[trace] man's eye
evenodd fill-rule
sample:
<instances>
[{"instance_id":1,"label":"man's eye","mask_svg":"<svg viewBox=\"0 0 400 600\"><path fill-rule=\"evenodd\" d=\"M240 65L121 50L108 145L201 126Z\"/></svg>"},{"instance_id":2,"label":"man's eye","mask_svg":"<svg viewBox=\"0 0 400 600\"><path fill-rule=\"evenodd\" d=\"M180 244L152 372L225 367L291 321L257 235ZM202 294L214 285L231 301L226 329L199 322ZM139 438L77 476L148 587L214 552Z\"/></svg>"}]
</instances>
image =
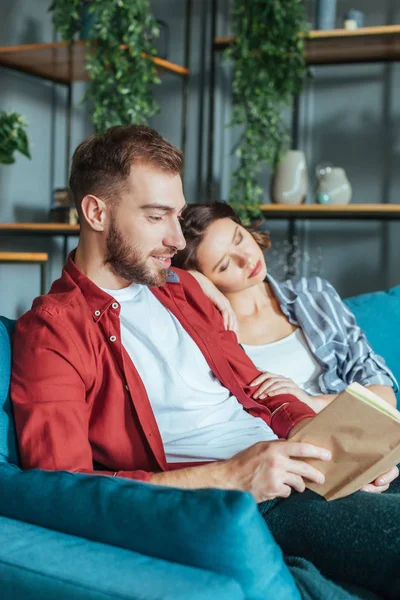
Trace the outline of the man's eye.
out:
<instances>
[{"instance_id":1,"label":"man's eye","mask_svg":"<svg viewBox=\"0 0 400 600\"><path fill-rule=\"evenodd\" d=\"M153 223L157 222L162 220L162 217L160 216L148 216L148 220Z\"/></svg>"},{"instance_id":2,"label":"man's eye","mask_svg":"<svg viewBox=\"0 0 400 600\"><path fill-rule=\"evenodd\" d=\"M221 272L226 271L229 265L229 260L226 264L221 266L219 270Z\"/></svg>"}]
</instances>

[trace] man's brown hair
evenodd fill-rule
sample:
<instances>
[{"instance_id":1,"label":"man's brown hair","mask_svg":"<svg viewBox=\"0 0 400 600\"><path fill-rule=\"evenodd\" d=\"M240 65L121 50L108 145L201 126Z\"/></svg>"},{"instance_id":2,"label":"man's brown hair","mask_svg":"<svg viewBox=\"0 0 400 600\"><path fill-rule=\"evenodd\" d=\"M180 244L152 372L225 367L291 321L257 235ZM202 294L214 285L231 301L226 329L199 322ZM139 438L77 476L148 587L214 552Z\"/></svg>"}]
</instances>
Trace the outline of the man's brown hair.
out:
<instances>
[{"instance_id":1,"label":"man's brown hair","mask_svg":"<svg viewBox=\"0 0 400 600\"><path fill-rule=\"evenodd\" d=\"M103 134L91 136L80 144L74 152L69 183L76 205L79 212L82 199L88 194L96 195L106 200L118 202L119 196L125 185L130 173L131 166L135 164L143 164L153 166L158 169L171 174L181 174L183 167L183 156L181 151L170 143L153 129L144 125L113 126Z\"/></svg>"}]
</instances>

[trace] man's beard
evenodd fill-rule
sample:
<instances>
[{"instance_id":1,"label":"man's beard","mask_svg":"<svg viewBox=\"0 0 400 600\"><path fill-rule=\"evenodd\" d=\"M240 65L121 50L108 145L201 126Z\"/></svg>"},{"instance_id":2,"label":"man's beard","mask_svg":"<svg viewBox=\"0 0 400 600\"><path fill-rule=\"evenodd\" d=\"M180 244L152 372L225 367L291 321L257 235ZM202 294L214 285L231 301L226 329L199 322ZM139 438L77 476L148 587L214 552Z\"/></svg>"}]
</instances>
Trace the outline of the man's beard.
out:
<instances>
[{"instance_id":1,"label":"man's beard","mask_svg":"<svg viewBox=\"0 0 400 600\"><path fill-rule=\"evenodd\" d=\"M158 287L164 285L167 281L168 277L168 273L167 269L161 269L153 272L147 265L138 247L125 241L123 234L116 228L114 220L110 223L110 227L106 242L106 253L104 262L109 265L114 274L128 281L148 286L154 286Z\"/></svg>"}]
</instances>

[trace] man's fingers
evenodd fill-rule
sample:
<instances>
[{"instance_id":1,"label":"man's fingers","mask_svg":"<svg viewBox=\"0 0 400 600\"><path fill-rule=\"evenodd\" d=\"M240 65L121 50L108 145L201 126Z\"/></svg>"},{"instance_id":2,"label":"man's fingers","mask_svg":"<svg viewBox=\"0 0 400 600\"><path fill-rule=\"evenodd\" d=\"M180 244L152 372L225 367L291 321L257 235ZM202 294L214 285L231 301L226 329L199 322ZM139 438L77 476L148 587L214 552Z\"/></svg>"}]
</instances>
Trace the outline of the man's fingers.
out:
<instances>
[{"instance_id":1,"label":"man's fingers","mask_svg":"<svg viewBox=\"0 0 400 600\"><path fill-rule=\"evenodd\" d=\"M328 461L331 459L331 452L327 449L309 443L303 442L293 442L289 443L286 443L285 446L286 455L293 458L313 458Z\"/></svg>"},{"instance_id":2,"label":"man's fingers","mask_svg":"<svg viewBox=\"0 0 400 600\"><path fill-rule=\"evenodd\" d=\"M286 478L285 479L285 483L292 488L301 493L305 491L306 488L305 483L301 476L298 475L293 473L288 473Z\"/></svg>"},{"instance_id":3,"label":"man's fingers","mask_svg":"<svg viewBox=\"0 0 400 600\"><path fill-rule=\"evenodd\" d=\"M303 461L297 460L291 460L288 469L290 473L312 482L319 484L324 483L325 479L324 475L316 468Z\"/></svg>"}]
</instances>

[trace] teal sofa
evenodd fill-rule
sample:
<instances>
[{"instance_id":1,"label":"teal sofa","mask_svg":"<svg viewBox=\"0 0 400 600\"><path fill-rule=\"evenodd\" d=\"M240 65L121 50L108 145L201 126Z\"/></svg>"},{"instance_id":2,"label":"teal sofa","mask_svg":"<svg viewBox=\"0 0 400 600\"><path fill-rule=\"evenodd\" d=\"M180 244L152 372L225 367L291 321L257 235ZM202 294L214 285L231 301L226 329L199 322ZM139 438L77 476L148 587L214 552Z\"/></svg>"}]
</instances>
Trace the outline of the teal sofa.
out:
<instances>
[{"instance_id":1,"label":"teal sofa","mask_svg":"<svg viewBox=\"0 0 400 600\"><path fill-rule=\"evenodd\" d=\"M10 338L15 322L0 317L0 600L98 599L177 600L324 600L377 599L377 595L328 582L305 560L283 556L261 517L252 496L240 492L216 490L179 490L115 478L36 470L22 471L18 465L18 454L9 395L11 356ZM400 286L389 291L365 295L347 301L379 354L384 356L396 375L400 377L395 345L400 333Z\"/></svg>"}]
</instances>

